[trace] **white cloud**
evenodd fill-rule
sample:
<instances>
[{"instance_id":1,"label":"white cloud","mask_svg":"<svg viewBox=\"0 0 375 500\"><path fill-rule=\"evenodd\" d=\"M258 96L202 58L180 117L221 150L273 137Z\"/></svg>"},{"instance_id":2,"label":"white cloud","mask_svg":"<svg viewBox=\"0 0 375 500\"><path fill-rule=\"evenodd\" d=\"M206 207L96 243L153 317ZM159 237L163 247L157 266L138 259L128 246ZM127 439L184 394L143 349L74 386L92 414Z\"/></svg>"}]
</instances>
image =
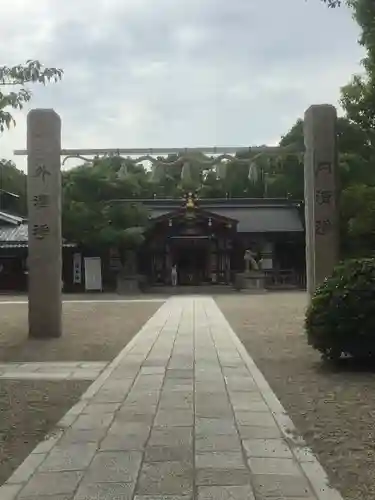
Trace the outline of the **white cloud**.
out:
<instances>
[{"instance_id":1,"label":"white cloud","mask_svg":"<svg viewBox=\"0 0 375 500\"><path fill-rule=\"evenodd\" d=\"M47 64L65 68L65 76L60 84L35 89L32 107L54 107L63 118L63 147L166 147L206 145L235 145L274 144L288 129L310 104L325 102L337 104L340 89L360 67L361 50L357 43L358 29L347 9L329 10L318 0L187 0L71 0L16 0L11 3L5 0L0 5L0 27L5 43L0 48L0 64L12 64L36 57ZM25 111L16 114L17 128L0 136L0 156L12 157L12 150L25 146Z\"/></svg>"}]
</instances>

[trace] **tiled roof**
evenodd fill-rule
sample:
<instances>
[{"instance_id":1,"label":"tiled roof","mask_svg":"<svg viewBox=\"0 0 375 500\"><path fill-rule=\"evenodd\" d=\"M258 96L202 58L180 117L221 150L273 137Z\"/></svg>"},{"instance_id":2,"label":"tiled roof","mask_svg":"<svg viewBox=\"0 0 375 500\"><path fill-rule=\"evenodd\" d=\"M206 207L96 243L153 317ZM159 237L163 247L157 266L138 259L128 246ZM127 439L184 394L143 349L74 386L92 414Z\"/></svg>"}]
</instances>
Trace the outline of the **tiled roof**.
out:
<instances>
[{"instance_id":1,"label":"tiled roof","mask_svg":"<svg viewBox=\"0 0 375 500\"><path fill-rule=\"evenodd\" d=\"M293 232L304 232L303 224L297 208L290 206L269 207L257 206L253 207L233 206L212 207L202 206L203 210L209 208L211 213L238 221L237 231L241 233ZM171 213L176 209L167 210L163 209L151 209L150 220Z\"/></svg>"},{"instance_id":2,"label":"tiled roof","mask_svg":"<svg viewBox=\"0 0 375 500\"><path fill-rule=\"evenodd\" d=\"M15 226L0 226L0 248L26 248L28 245L28 222L24 222ZM73 247L77 245L63 241L63 247Z\"/></svg>"},{"instance_id":3,"label":"tiled roof","mask_svg":"<svg viewBox=\"0 0 375 500\"><path fill-rule=\"evenodd\" d=\"M28 223L22 223L16 226L0 226L0 246L3 246L4 243L27 243L28 239Z\"/></svg>"}]
</instances>

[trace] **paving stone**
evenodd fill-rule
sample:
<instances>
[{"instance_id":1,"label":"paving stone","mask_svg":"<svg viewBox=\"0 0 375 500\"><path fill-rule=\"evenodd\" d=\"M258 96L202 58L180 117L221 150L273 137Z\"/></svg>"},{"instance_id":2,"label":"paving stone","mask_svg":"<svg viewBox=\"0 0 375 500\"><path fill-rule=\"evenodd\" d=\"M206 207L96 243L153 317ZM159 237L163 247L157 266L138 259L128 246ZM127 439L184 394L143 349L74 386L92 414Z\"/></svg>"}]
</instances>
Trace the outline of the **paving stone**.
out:
<instances>
[{"instance_id":1,"label":"paving stone","mask_svg":"<svg viewBox=\"0 0 375 500\"><path fill-rule=\"evenodd\" d=\"M146 424L150 425L154 419L156 408L149 408L149 412L144 413L140 413L137 407L122 407L116 414L116 420L124 422L124 423L129 422L137 422Z\"/></svg>"},{"instance_id":2,"label":"paving stone","mask_svg":"<svg viewBox=\"0 0 375 500\"><path fill-rule=\"evenodd\" d=\"M184 496L176 495L144 495L136 495L133 500L191 500L193 499L192 495L182 495Z\"/></svg>"},{"instance_id":3,"label":"paving stone","mask_svg":"<svg viewBox=\"0 0 375 500\"><path fill-rule=\"evenodd\" d=\"M228 486L235 485L250 485L250 474L248 470L244 468L238 469L222 469L224 468L216 469L209 468L207 469L200 469L196 471L196 485L208 485Z\"/></svg>"},{"instance_id":4,"label":"paving stone","mask_svg":"<svg viewBox=\"0 0 375 500\"><path fill-rule=\"evenodd\" d=\"M243 365L239 367L223 367L223 373L225 377L238 377L242 376L246 377L251 376L249 371L247 367Z\"/></svg>"},{"instance_id":5,"label":"paving stone","mask_svg":"<svg viewBox=\"0 0 375 500\"><path fill-rule=\"evenodd\" d=\"M82 430L87 429L97 429L108 428L113 420L114 416L113 414L107 414L97 413L99 414L82 415L77 418L73 424L72 429L78 429Z\"/></svg>"},{"instance_id":6,"label":"paving stone","mask_svg":"<svg viewBox=\"0 0 375 500\"><path fill-rule=\"evenodd\" d=\"M229 404L224 403L219 406L212 406L208 404L202 404L196 405L195 410L196 417L201 418L224 419L228 420L233 418L233 411Z\"/></svg>"},{"instance_id":7,"label":"paving stone","mask_svg":"<svg viewBox=\"0 0 375 500\"><path fill-rule=\"evenodd\" d=\"M21 491L17 500L23 500L29 496L35 496L38 498L44 495L50 495L73 494L84 474L80 471L72 471L70 472L44 472L35 474Z\"/></svg>"},{"instance_id":8,"label":"paving stone","mask_svg":"<svg viewBox=\"0 0 375 500\"><path fill-rule=\"evenodd\" d=\"M227 395L223 396L215 394L207 394L209 395L196 393L195 396L195 402L197 407L204 406L213 406L211 407L217 406L215 407L225 406L231 408L229 399Z\"/></svg>"},{"instance_id":9,"label":"paving stone","mask_svg":"<svg viewBox=\"0 0 375 500\"><path fill-rule=\"evenodd\" d=\"M211 451L240 451L242 450L240 441L237 435L202 435L200 436L196 436L195 443L195 448L196 452Z\"/></svg>"},{"instance_id":10,"label":"paving stone","mask_svg":"<svg viewBox=\"0 0 375 500\"><path fill-rule=\"evenodd\" d=\"M120 403L124 401L127 395L128 391L120 389L110 389L106 390L99 390L95 396L92 400L93 403Z\"/></svg>"},{"instance_id":11,"label":"paving stone","mask_svg":"<svg viewBox=\"0 0 375 500\"><path fill-rule=\"evenodd\" d=\"M192 427L171 427L167 429L165 428L156 428L152 429L150 437L148 444L150 446L170 446L174 447L183 446L191 446L192 442Z\"/></svg>"},{"instance_id":12,"label":"paving stone","mask_svg":"<svg viewBox=\"0 0 375 500\"><path fill-rule=\"evenodd\" d=\"M148 375L161 374L165 374L165 368L161 366L162 367L148 367L146 366L141 368L140 373L142 375Z\"/></svg>"},{"instance_id":13,"label":"paving stone","mask_svg":"<svg viewBox=\"0 0 375 500\"><path fill-rule=\"evenodd\" d=\"M226 389L224 385L216 384L201 384L197 383L195 387L195 392L200 395L204 397L206 395L210 394L224 397L226 399L227 395Z\"/></svg>"},{"instance_id":14,"label":"paving stone","mask_svg":"<svg viewBox=\"0 0 375 500\"><path fill-rule=\"evenodd\" d=\"M244 391L247 390L248 385L249 386L254 386L255 382L253 378L250 374L249 372L239 375L233 374L229 375L225 375L224 378L225 381L228 386L239 386L238 390L242 390L240 386L244 386ZM238 368L237 371L238 373Z\"/></svg>"},{"instance_id":15,"label":"paving stone","mask_svg":"<svg viewBox=\"0 0 375 500\"><path fill-rule=\"evenodd\" d=\"M83 482L79 488L76 495L74 496L74 500L132 500L134 489L134 483L89 483Z\"/></svg>"},{"instance_id":16,"label":"paving stone","mask_svg":"<svg viewBox=\"0 0 375 500\"><path fill-rule=\"evenodd\" d=\"M18 467L7 481L7 483L16 484L22 483L27 481L34 474L36 470L42 463L45 459L47 455L45 454L34 454L32 453L26 458L22 464ZM1 500L2 498L1 494L0 496Z\"/></svg>"},{"instance_id":17,"label":"paving stone","mask_svg":"<svg viewBox=\"0 0 375 500\"><path fill-rule=\"evenodd\" d=\"M163 381L157 381L147 382L143 381L141 382L137 382L133 385L132 389L133 393L136 392L151 392L155 394L155 400L157 403L158 397L157 399L157 394L159 394L163 385Z\"/></svg>"},{"instance_id":18,"label":"paving stone","mask_svg":"<svg viewBox=\"0 0 375 500\"><path fill-rule=\"evenodd\" d=\"M116 414L116 418L120 416L125 421L127 420L132 421L136 421L135 416L139 415L139 416L143 415L145 420L147 418L146 415L149 415L152 421L157 409L157 404L151 404L141 402L143 403L133 404L126 403L122 404Z\"/></svg>"},{"instance_id":19,"label":"paving stone","mask_svg":"<svg viewBox=\"0 0 375 500\"><path fill-rule=\"evenodd\" d=\"M254 439L250 440L244 440L242 442L248 457L281 458L293 458L292 452L287 444L284 440L280 439Z\"/></svg>"},{"instance_id":20,"label":"paving stone","mask_svg":"<svg viewBox=\"0 0 375 500\"><path fill-rule=\"evenodd\" d=\"M293 459L285 458L261 458L251 457L248 462L250 469L253 474L275 474L284 475L301 476L302 472L295 461Z\"/></svg>"},{"instance_id":21,"label":"paving stone","mask_svg":"<svg viewBox=\"0 0 375 500\"><path fill-rule=\"evenodd\" d=\"M108 436L113 435L120 436L125 434L128 435L132 435L149 436L151 429L151 425L147 423L142 422L138 422L130 421L132 422L123 421L120 416L119 418L114 419L111 426L108 430Z\"/></svg>"},{"instance_id":22,"label":"paving stone","mask_svg":"<svg viewBox=\"0 0 375 500\"><path fill-rule=\"evenodd\" d=\"M235 412L235 418L238 425L250 426L271 427L278 427L271 413L269 412L260 412L240 411Z\"/></svg>"},{"instance_id":23,"label":"paving stone","mask_svg":"<svg viewBox=\"0 0 375 500\"><path fill-rule=\"evenodd\" d=\"M220 358L220 363L222 367L239 367L243 365L243 362L241 358L233 358L227 357L229 358Z\"/></svg>"},{"instance_id":24,"label":"paving stone","mask_svg":"<svg viewBox=\"0 0 375 500\"><path fill-rule=\"evenodd\" d=\"M256 495L257 493L260 497L269 498L284 498L288 499L297 497L301 499L307 498L308 499L314 498L308 483L304 477L295 477L291 480L290 476L286 475L278 475L266 474L260 475L254 474L252 477L252 482Z\"/></svg>"},{"instance_id":25,"label":"paving stone","mask_svg":"<svg viewBox=\"0 0 375 500\"><path fill-rule=\"evenodd\" d=\"M305 475L296 458L307 467L312 478L318 477L317 461L302 447L293 449L293 455L282 433L293 424L255 368L248 369L231 330L212 299L184 297L170 299L144 327L133 345L105 380L102 376L92 385L79 404L57 424L67 429L63 437L60 432L38 446L34 464L61 472L44 472L37 470L16 500L55 500L126 499L145 500L193 500L203 500L254 500L252 480L256 488L257 500L276 498L299 500L314 499ZM48 372L46 367L40 370L40 375L98 375L102 365L82 362L78 365L56 366ZM27 479L31 469L31 461L29 470L20 468L16 474ZM9 370L28 375L27 369L17 370L14 363ZM0 500L15 500L14 495L9 499L2 494L5 489L0 489ZM193 464L196 468L196 478L193 477ZM243 446L248 456L243 455Z\"/></svg>"},{"instance_id":26,"label":"paving stone","mask_svg":"<svg viewBox=\"0 0 375 500\"><path fill-rule=\"evenodd\" d=\"M169 462L147 463L143 464L138 482L136 493L140 495L153 495L157 494L172 495L192 495L193 485L193 471L190 463L178 462Z\"/></svg>"},{"instance_id":27,"label":"paving stone","mask_svg":"<svg viewBox=\"0 0 375 500\"><path fill-rule=\"evenodd\" d=\"M126 403L132 405L130 404L136 405L144 403L144 404L153 405L157 405L160 396L158 391L151 392L141 391L135 391L129 393L125 400Z\"/></svg>"},{"instance_id":28,"label":"paving stone","mask_svg":"<svg viewBox=\"0 0 375 500\"><path fill-rule=\"evenodd\" d=\"M92 462L85 475L85 481L90 482L135 482L140 468L142 454L136 451L124 452L103 451L96 454Z\"/></svg>"},{"instance_id":29,"label":"paving stone","mask_svg":"<svg viewBox=\"0 0 375 500\"><path fill-rule=\"evenodd\" d=\"M194 388L194 381L189 379L166 379L164 383L163 389L163 393L176 391L191 393L193 392Z\"/></svg>"},{"instance_id":30,"label":"paving stone","mask_svg":"<svg viewBox=\"0 0 375 500\"><path fill-rule=\"evenodd\" d=\"M183 393L184 394L169 393L161 397L159 404L159 409L161 410L166 409L171 410L179 409L183 409L187 411L193 411L193 399L192 395Z\"/></svg>"},{"instance_id":31,"label":"paving stone","mask_svg":"<svg viewBox=\"0 0 375 500\"><path fill-rule=\"evenodd\" d=\"M210 452L202 452L196 453L195 458L195 465L197 469L221 469L219 468L228 469L240 469L245 468L244 460L241 451L212 451Z\"/></svg>"},{"instance_id":32,"label":"paving stone","mask_svg":"<svg viewBox=\"0 0 375 500\"><path fill-rule=\"evenodd\" d=\"M23 486L24 485L17 484L13 484L7 485L9 484L5 484L1 486L0 487L0 496L1 500L15 500L18 493Z\"/></svg>"},{"instance_id":33,"label":"paving stone","mask_svg":"<svg viewBox=\"0 0 375 500\"><path fill-rule=\"evenodd\" d=\"M195 431L197 436L202 435L206 436L209 435L237 435L237 431L233 419L223 419L201 418L196 418L195 426Z\"/></svg>"},{"instance_id":34,"label":"paving stone","mask_svg":"<svg viewBox=\"0 0 375 500\"><path fill-rule=\"evenodd\" d=\"M275 439L283 437L281 431L276 425L270 427L254 426L246 426L238 425L238 429L241 439Z\"/></svg>"},{"instance_id":35,"label":"paving stone","mask_svg":"<svg viewBox=\"0 0 375 500\"><path fill-rule=\"evenodd\" d=\"M165 368L168 360L162 359L158 360L148 359L149 360L145 360L143 364L143 367L153 367L153 368L157 367L161 367Z\"/></svg>"},{"instance_id":36,"label":"paving stone","mask_svg":"<svg viewBox=\"0 0 375 500\"><path fill-rule=\"evenodd\" d=\"M60 446L65 446L72 443L97 443L106 436L107 428L82 429L77 429L69 428L64 434L59 443Z\"/></svg>"},{"instance_id":37,"label":"paving stone","mask_svg":"<svg viewBox=\"0 0 375 500\"><path fill-rule=\"evenodd\" d=\"M202 486L198 488L198 500L255 500L254 494L252 489L250 485L246 486Z\"/></svg>"},{"instance_id":38,"label":"paving stone","mask_svg":"<svg viewBox=\"0 0 375 500\"><path fill-rule=\"evenodd\" d=\"M166 372L166 380L175 379L189 379L193 380L194 374L193 370L189 369L176 369L168 368ZM173 357L172 360L173 362Z\"/></svg>"},{"instance_id":39,"label":"paving stone","mask_svg":"<svg viewBox=\"0 0 375 500\"><path fill-rule=\"evenodd\" d=\"M241 402L232 402L233 407L235 414L239 412L245 411L256 412L268 412L270 411L267 405L264 401L258 401L244 400Z\"/></svg>"},{"instance_id":40,"label":"paving stone","mask_svg":"<svg viewBox=\"0 0 375 500\"><path fill-rule=\"evenodd\" d=\"M100 451L143 451L145 447L148 438L148 434L126 434L125 431L122 435L112 434L108 434L103 440L100 444Z\"/></svg>"},{"instance_id":41,"label":"paving stone","mask_svg":"<svg viewBox=\"0 0 375 500\"><path fill-rule=\"evenodd\" d=\"M55 472L64 471L83 470L89 465L97 449L97 445L94 443L72 443L74 444L69 444L63 447L59 445L54 448L50 453L47 458L39 468L39 472Z\"/></svg>"},{"instance_id":42,"label":"paving stone","mask_svg":"<svg viewBox=\"0 0 375 500\"><path fill-rule=\"evenodd\" d=\"M193 412L184 410L175 409L174 411L171 411L160 409L156 415L154 423L155 426L178 426L176 427L193 426L194 417Z\"/></svg>"},{"instance_id":43,"label":"paving stone","mask_svg":"<svg viewBox=\"0 0 375 500\"><path fill-rule=\"evenodd\" d=\"M145 450L145 454L144 459L147 462L158 462L162 461L166 462L169 461L188 462L192 463L193 459L193 450L192 446L147 446Z\"/></svg>"},{"instance_id":44,"label":"paving stone","mask_svg":"<svg viewBox=\"0 0 375 500\"><path fill-rule=\"evenodd\" d=\"M97 403L95 404L90 404L86 405L82 412L82 414L104 414L108 413L110 414L115 412L119 408L121 403Z\"/></svg>"},{"instance_id":45,"label":"paving stone","mask_svg":"<svg viewBox=\"0 0 375 500\"><path fill-rule=\"evenodd\" d=\"M203 372L202 370L197 373L196 374L195 381L198 383L205 383L214 382L221 379L222 378L222 374L220 370L204 371Z\"/></svg>"}]
</instances>

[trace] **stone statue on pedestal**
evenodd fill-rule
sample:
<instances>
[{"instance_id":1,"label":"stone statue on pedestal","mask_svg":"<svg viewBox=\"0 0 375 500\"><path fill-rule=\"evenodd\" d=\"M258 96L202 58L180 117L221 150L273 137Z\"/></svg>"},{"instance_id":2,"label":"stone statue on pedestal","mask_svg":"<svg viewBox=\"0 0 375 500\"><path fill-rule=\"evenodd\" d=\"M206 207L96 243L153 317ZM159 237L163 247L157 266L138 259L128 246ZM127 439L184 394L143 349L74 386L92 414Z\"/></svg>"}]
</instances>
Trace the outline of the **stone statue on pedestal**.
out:
<instances>
[{"instance_id":1,"label":"stone statue on pedestal","mask_svg":"<svg viewBox=\"0 0 375 500\"><path fill-rule=\"evenodd\" d=\"M245 268L245 272L248 273L253 270L254 271L255 271L259 270L259 266L255 259L255 254L250 250L252 249L247 249L244 254Z\"/></svg>"}]
</instances>

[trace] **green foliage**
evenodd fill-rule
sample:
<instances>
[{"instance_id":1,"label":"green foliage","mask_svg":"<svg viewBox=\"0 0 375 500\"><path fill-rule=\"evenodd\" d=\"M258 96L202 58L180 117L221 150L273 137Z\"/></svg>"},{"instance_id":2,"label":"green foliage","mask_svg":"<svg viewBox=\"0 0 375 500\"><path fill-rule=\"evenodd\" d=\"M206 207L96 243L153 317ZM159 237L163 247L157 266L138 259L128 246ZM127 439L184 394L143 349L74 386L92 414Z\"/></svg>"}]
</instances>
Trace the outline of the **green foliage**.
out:
<instances>
[{"instance_id":1,"label":"green foliage","mask_svg":"<svg viewBox=\"0 0 375 500\"><path fill-rule=\"evenodd\" d=\"M342 3L342 0L320 0L324 3L327 4L328 7L333 8L340 7Z\"/></svg>"},{"instance_id":2,"label":"green foliage","mask_svg":"<svg viewBox=\"0 0 375 500\"><path fill-rule=\"evenodd\" d=\"M363 75L354 75L351 81L341 89L341 103L346 113L348 119L359 126L367 134L368 140L375 147L375 137L374 133L375 127L375 2L372 0L349 0L349 4L353 10L355 18L361 29L360 44L366 49L366 55L363 61L363 66L365 71Z\"/></svg>"},{"instance_id":3,"label":"green foliage","mask_svg":"<svg viewBox=\"0 0 375 500\"><path fill-rule=\"evenodd\" d=\"M305 325L309 344L321 352L324 358L337 359L343 354L355 357L373 357L375 353L375 259L348 260L336 268L332 276L327 279L317 290L307 311Z\"/></svg>"},{"instance_id":4,"label":"green foliage","mask_svg":"<svg viewBox=\"0 0 375 500\"><path fill-rule=\"evenodd\" d=\"M16 168L15 164L12 162L4 159L0 159L0 210L3 210L25 216L27 213L27 205L26 188L27 184L26 180L26 176L24 172Z\"/></svg>"},{"instance_id":5,"label":"green foliage","mask_svg":"<svg viewBox=\"0 0 375 500\"><path fill-rule=\"evenodd\" d=\"M355 184L347 188L342 192L340 202L340 208L341 224L343 251L345 255L366 256L374 252L375 246L375 187L361 184Z\"/></svg>"},{"instance_id":6,"label":"green foliage","mask_svg":"<svg viewBox=\"0 0 375 500\"><path fill-rule=\"evenodd\" d=\"M62 78L63 70L56 68L45 68L39 61L33 60L29 60L24 64L20 64L13 67L4 66L0 66L0 87L4 87L5 91L0 91L0 133L15 123L14 119L8 109L22 109L25 103L29 102L32 96L31 90L24 85L38 83L44 85L49 82L57 82ZM19 87L17 91L7 89L15 87Z\"/></svg>"},{"instance_id":7,"label":"green foliage","mask_svg":"<svg viewBox=\"0 0 375 500\"><path fill-rule=\"evenodd\" d=\"M147 177L146 172L136 166L127 164L127 175L120 175L120 170L125 164L118 158L108 158L103 160L99 160L92 165L86 164L63 173L63 200L62 221L64 238L89 246L99 248L115 247L121 250L138 247L143 240L143 233L147 223L147 212L138 204L123 203L114 201L126 198L138 198L142 196Z\"/></svg>"}]
</instances>

